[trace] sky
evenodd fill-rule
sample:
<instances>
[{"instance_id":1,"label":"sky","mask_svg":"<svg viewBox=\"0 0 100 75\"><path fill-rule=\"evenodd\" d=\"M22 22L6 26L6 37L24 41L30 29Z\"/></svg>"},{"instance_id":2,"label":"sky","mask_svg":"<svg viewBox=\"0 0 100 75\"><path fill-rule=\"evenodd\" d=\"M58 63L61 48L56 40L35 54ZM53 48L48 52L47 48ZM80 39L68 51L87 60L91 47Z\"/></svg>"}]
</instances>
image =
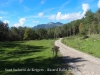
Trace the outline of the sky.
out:
<instances>
[{"instance_id":1,"label":"sky","mask_svg":"<svg viewBox=\"0 0 100 75\"><path fill-rule=\"evenodd\" d=\"M4 22L4 23L8 23L9 25L9 27L15 26L16 27L22 26L33 27L39 24L45 24L51 22L58 22L67 23L74 20L80 19L85 16L86 11L90 9L94 12L96 12L100 6L100 0L0 0L0 20Z\"/></svg>"}]
</instances>

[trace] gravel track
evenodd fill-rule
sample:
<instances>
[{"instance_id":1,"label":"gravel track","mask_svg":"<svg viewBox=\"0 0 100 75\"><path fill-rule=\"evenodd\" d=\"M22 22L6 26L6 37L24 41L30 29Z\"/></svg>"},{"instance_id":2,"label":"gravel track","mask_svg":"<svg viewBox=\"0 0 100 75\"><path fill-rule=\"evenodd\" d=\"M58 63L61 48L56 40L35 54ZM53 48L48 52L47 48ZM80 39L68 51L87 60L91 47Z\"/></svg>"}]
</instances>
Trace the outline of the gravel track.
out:
<instances>
[{"instance_id":1,"label":"gravel track","mask_svg":"<svg viewBox=\"0 0 100 75\"><path fill-rule=\"evenodd\" d=\"M74 75L100 75L100 59L89 55L74 49L67 46L62 43L61 42L62 38L61 38L55 42L55 45L61 47L59 49L61 54L62 54L64 60L70 67L69 68Z\"/></svg>"}]
</instances>

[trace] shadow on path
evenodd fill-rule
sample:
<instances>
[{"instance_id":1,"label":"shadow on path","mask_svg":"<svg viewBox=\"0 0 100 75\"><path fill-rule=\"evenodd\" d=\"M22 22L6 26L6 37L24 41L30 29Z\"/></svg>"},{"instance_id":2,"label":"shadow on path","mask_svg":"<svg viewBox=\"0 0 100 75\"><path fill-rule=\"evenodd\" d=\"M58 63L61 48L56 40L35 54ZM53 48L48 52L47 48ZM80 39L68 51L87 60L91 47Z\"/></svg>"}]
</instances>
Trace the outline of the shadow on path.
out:
<instances>
[{"instance_id":1,"label":"shadow on path","mask_svg":"<svg viewBox=\"0 0 100 75\"><path fill-rule=\"evenodd\" d=\"M85 60L84 59L80 57L76 58L72 58L69 56L62 56L62 61L65 63L74 63L78 62L87 61Z\"/></svg>"},{"instance_id":2,"label":"shadow on path","mask_svg":"<svg viewBox=\"0 0 100 75\"><path fill-rule=\"evenodd\" d=\"M63 64L67 64L68 70L74 71L78 71L78 67L83 67L85 65L83 64L79 64L81 65L74 64L77 63L86 61L88 60L84 60L84 59L80 57L76 58L72 58L68 56L63 56L62 58L62 62Z\"/></svg>"}]
</instances>

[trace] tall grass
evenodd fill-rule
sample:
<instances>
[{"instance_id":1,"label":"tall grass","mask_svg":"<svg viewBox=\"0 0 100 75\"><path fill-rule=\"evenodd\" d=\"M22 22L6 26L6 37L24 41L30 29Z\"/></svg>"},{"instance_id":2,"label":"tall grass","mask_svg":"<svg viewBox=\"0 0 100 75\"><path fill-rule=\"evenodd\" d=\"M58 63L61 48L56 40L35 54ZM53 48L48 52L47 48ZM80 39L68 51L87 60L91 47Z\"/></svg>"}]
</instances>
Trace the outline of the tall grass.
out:
<instances>
[{"instance_id":1,"label":"tall grass","mask_svg":"<svg viewBox=\"0 0 100 75\"><path fill-rule=\"evenodd\" d=\"M89 36L89 38L83 39L83 37L77 36L65 37L62 42L69 46L81 51L87 53L96 57L100 58L100 35L93 35Z\"/></svg>"}]
</instances>

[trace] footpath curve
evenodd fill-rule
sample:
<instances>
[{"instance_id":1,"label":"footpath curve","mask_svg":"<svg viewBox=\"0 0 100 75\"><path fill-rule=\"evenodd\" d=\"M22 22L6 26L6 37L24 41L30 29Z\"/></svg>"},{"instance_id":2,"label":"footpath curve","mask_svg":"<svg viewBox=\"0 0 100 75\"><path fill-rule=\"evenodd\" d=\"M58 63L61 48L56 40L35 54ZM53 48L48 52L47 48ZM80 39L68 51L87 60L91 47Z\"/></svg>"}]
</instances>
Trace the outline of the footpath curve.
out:
<instances>
[{"instance_id":1,"label":"footpath curve","mask_svg":"<svg viewBox=\"0 0 100 75\"><path fill-rule=\"evenodd\" d=\"M74 49L67 46L62 43L61 42L62 38L58 39L60 40L55 41L55 45L61 47L59 49L61 54L62 54L64 60L70 67L69 68L72 72L74 75L100 75L100 59L89 55Z\"/></svg>"}]
</instances>

